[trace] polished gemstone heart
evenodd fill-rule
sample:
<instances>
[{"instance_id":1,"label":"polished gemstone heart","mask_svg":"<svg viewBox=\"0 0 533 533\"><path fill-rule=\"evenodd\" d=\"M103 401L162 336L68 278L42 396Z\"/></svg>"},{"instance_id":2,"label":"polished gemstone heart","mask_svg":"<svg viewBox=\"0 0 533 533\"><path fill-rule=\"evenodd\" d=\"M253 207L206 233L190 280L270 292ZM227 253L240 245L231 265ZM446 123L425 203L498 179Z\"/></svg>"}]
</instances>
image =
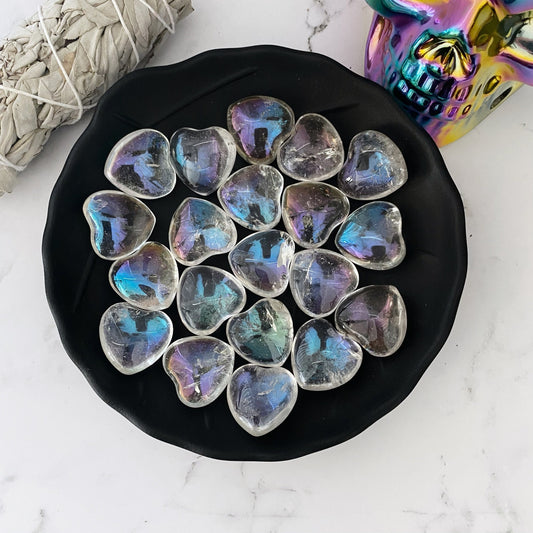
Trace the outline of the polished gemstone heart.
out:
<instances>
[{"instance_id":1,"label":"polished gemstone heart","mask_svg":"<svg viewBox=\"0 0 533 533\"><path fill-rule=\"evenodd\" d=\"M233 220L246 228L256 231L266 230L278 224L281 217L281 211L280 200L284 183L282 175L273 167L266 165L250 165L235 172L226 180L218 191L218 196L220 203Z\"/></svg>"},{"instance_id":2,"label":"polished gemstone heart","mask_svg":"<svg viewBox=\"0 0 533 533\"><path fill-rule=\"evenodd\" d=\"M164 312L143 310L124 302L113 305L105 311L101 319L99 331L100 340L104 353L112 365L123 374L134 374L143 370L158 360L166 350L172 338L173 328L170 318Z\"/></svg>"},{"instance_id":3,"label":"polished gemstone heart","mask_svg":"<svg viewBox=\"0 0 533 533\"><path fill-rule=\"evenodd\" d=\"M201 195L208 195L217 190L220 185L230 174L236 158L236 147L232 137L227 130L219 127L212 127L199 130L191 128L181 128L174 133L170 140L171 160L178 176L185 185L195 192Z\"/></svg>"},{"instance_id":4,"label":"polished gemstone heart","mask_svg":"<svg viewBox=\"0 0 533 533\"><path fill-rule=\"evenodd\" d=\"M169 142L163 134L153 129L142 129L133 132L118 141L111 151L105 163L104 174L113 185L124 192L139 198L148 199L160 198L169 194L174 188L176 181L176 176L169 159Z\"/></svg>"},{"instance_id":5,"label":"polished gemstone heart","mask_svg":"<svg viewBox=\"0 0 533 533\"><path fill-rule=\"evenodd\" d=\"M180 205L171 219L169 234L170 248L177 260L184 265L196 265L213 255L226 253L235 245L237 238L236 228L232 220L221 208L206 200L195 198L186 198Z\"/></svg>"},{"instance_id":6,"label":"polished gemstone heart","mask_svg":"<svg viewBox=\"0 0 533 533\"><path fill-rule=\"evenodd\" d=\"M252 164L268 164L273 162L276 158L280 143L284 141L291 133L294 126L294 114L291 108L284 102L275 98L264 96L252 96L241 100L231 105L228 110L227 118L229 131L234 137L239 154L248 162Z\"/></svg>"},{"instance_id":7,"label":"polished gemstone heart","mask_svg":"<svg viewBox=\"0 0 533 533\"><path fill-rule=\"evenodd\" d=\"M329 390L340 386L351 380L361 366L362 360L362 351L360 345L354 340L340 333L326 319L312 319L303 325L296 334L291 358L293 371L298 384L305 390Z\"/></svg>"},{"instance_id":8,"label":"polished gemstone heart","mask_svg":"<svg viewBox=\"0 0 533 533\"><path fill-rule=\"evenodd\" d=\"M342 298L356 289L359 281L359 276L355 265L338 253L320 249L300 251L294 256L290 272L290 287L296 304L307 314L313 317L323 317L332 313Z\"/></svg>"},{"instance_id":9,"label":"polished gemstone heart","mask_svg":"<svg viewBox=\"0 0 533 533\"><path fill-rule=\"evenodd\" d=\"M404 259L406 252L405 245L402 234L402 219L399 209L391 203L380 201L376 201L364 205L350 214L337 233L335 243L341 253L358 265L373 270L387 270L398 266Z\"/></svg>"},{"instance_id":10,"label":"polished gemstone heart","mask_svg":"<svg viewBox=\"0 0 533 533\"><path fill-rule=\"evenodd\" d=\"M109 278L112 287L124 300L138 307L149 310L160 310L168 308L175 297L178 283L178 270L175 259L166 247L156 242L147 242L136 253L123 259L118 260L110 267Z\"/></svg>"},{"instance_id":11,"label":"polished gemstone heart","mask_svg":"<svg viewBox=\"0 0 533 533\"><path fill-rule=\"evenodd\" d=\"M382 133L371 130L367 130L355 135L351 141L346 162L339 174L338 181L340 189L351 198L362 200L372 200L382 198L397 190L407 181L408 175L406 163L400 150L392 140Z\"/></svg>"},{"instance_id":12,"label":"polished gemstone heart","mask_svg":"<svg viewBox=\"0 0 533 533\"><path fill-rule=\"evenodd\" d=\"M117 191L99 191L88 197L83 206L84 215L90 227L91 237L91 243L96 254L103 259L114 260L124 257L134 252L148 240L155 224L155 216L146 205L137 199Z\"/></svg>"},{"instance_id":13,"label":"polished gemstone heart","mask_svg":"<svg viewBox=\"0 0 533 533\"><path fill-rule=\"evenodd\" d=\"M246 292L242 285L234 276L219 268L207 266L197 266L185 269L180 280L178 292L178 311L184 325L193 333L200 335L208 335L212 333L229 317L240 312L246 303Z\"/></svg>"},{"instance_id":14,"label":"polished gemstone heart","mask_svg":"<svg viewBox=\"0 0 533 533\"><path fill-rule=\"evenodd\" d=\"M281 367L263 367L252 364L239 367L232 376L227 391L227 395L230 411L239 425L253 436L263 436L276 428L288 417L294 406L297 398L298 390L296 380L290 372Z\"/></svg>"},{"instance_id":15,"label":"polished gemstone heart","mask_svg":"<svg viewBox=\"0 0 533 533\"><path fill-rule=\"evenodd\" d=\"M367 351L372 355L382 357L391 355L399 349L405 337L407 326L407 318L405 304L397 288L389 285L371 285L359 289L344 299L339 305L335 314L335 322L338 329L348 335L352 336Z\"/></svg>"},{"instance_id":16,"label":"polished gemstone heart","mask_svg":"<svg viewBox=\"0 0 533 533\"><path fill-rule=\"evenodd\" d=\"M227 325L227 336L229 341L238 353L248 361L266 366L278 366L284 363L290 353L293 337L293 326L291 314L282 302L272 299L262 299L246 311L229 319Z\"/></svg>"},{"instance_id":17,"label":"polished gemstone heart","mask_svg":"<svg viewBox=\"0 0 533 533\"><path fill-rule=\"evenodd\" d=\"M334 126L324 117L318 114L311 113L301 116L297 121L292 135L280 147L277 160L280 171L296 180L302 180L319 181L328 179L337 174L341 169L344 161L344 150L341 138Z\"/></svg>"},{"instance_id":18,"label":"polished gemstone heart","mask_svg":"<svg viewBox=\"0 0 533 533\"><path fill-rule=\"evenodd\" d=\"M240 241L230 253L228 257L230 265L235 275L243 284L247 288L258 295L274 297L284 292L289 282L289 268L295 249L294 240L286 233L275 229L255 233Z\"/></svg>"},{"instance_id":19,"label":"polished gemstone heart","mask_svg":"<svg viewBox=\"0 0 533 533\"><path fill-rule=\"evenodd\" d=\"M170 345L163 359L164 369L174 383L178 397L184 404L190 407L203 407L209 404L219 397L228 383L233 372L234 358L234 351L229 345L218 339L211 337L195 337L182 338Z\"/></svg>"},{"instance_id":20,"label":"polished gemstone heart","mask_svg":"<svg viewBox=\"0 0 533 533\"><path fill-rule=\"evenodd\" d=\"M312 248L322 246L327 240L333 231L348 215L350 207L349 202L345 195L335 187L324 183L305 182L288 186L284 192L282 200L282 216L286 229L299 245L306 248Z\"/></svg>"}]
</instances>

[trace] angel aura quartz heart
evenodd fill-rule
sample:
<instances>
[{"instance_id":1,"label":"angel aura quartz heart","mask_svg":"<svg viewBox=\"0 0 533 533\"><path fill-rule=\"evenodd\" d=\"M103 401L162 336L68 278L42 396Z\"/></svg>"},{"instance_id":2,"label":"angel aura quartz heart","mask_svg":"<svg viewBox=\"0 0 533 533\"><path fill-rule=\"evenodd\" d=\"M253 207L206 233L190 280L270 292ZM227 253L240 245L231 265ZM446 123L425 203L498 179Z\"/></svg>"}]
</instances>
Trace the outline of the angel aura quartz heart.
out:
<instances>
[{"instance_id":1,"label":"angel aura quartz heart","mask_svg":"<svg viewBox=\"0 0 533 533\"><path fill-rule=\"evenodd\" d=\"M290 272L290 288L296 303L304 313L316 318L326 316L334 312L340 300L347 294L354 291L357 287L359 282L359 276L355 265L341 255L327 250L318 249L314 250L306 250L296 253L293 259Z\"/></svg>"},{"instance_id":2,"label":"angel aura quartz heart","mask_svg":"<svg viewBox=\"0 0 533 533\"><path fill-rule=\"evenodd\" d=\"M101 345L106 356L112 365L123 374L131 375L143 370L158 360L166 350L172 338L173 328L170 318L164 312L143 310L126 303L116 303L106 310L101 319L99 331Z\"/></svg>"},{"instance_id":3,"label":"angel aura quartz heart","mask_svg":"<svg viewBox=\"0 0 533 533\"><path fill-rule=\"evenodd\" d=\"M332 124L324 117L318 114L311 113L301 116L297 121L292 135L280 147L277 160L280 171L291 178L298 180L322 181L330 178L335 175L341 170L344 160L344 150L341 138Z\"/></svg>"},{"instance_id":4,"label":"angel aura quartz heart","mask_svg":"<svg viewBox=\"0 0 533 533\"><path fill-rule=\"evenodd\" d=\"M294 125L294 114L291 108L284 102L275 98L264 96L251 96L234 103L229 107L227 115L228 129L235 139L238 152L249 164L271 164L276 158L280 143L284 141L292 132Z\"/></svg>"},{"instance_id":5,"label":"angel aura quartz heart","mask_svg":"<svg viewBox=\"0 0 533 533\"><path fill-rule=\"evenodd\" d=\"M306 248L313 248L321 246L325 243L335 228L343 222L348 215L350 207L347 197L338 189L325 183L305 182L289 186L285 189L282 199L282 215L285 226L288 232L299 245Z\"/></svg>"},{"instance_id":6,"label":"angel aura quartz heart","mask_svg":"<svg viewBox=\"0 0 533 533\"><path fill-rule=\"evenodd\" d=\"M146 205L137 199L117 191L99 191L88 197L83 206L83 212L90 227L92 247L97 255L103 259L114 260L122 258L134 252L148 240L155 224L155 216Z\"/></svg>"},{"instance_id":7,"label":"angel aura quartz heart","mask_svg":"<svg viewBox=\"0 0 533 533\"><path fill-rule=\"evenodd\" d=\"M286 233L275 229L255 233L240 241L230 253L228 257L231 269L244 286L256 294L268 297L277 297L286 290L289 280L289 268L295 249L294 240Z\"/></svg>"},{"instance_id":8,"label":"angel aura quartz heart","mask_svg":"<svg viewBox=\"0 0 533 533\"><path fill-rule=\"evenodd\" d=\"M389 285L371 285L359 289L344 299L339 305L335 314L335 324L339 330L352 337L367 351L372 355L382 357L390 356L398 350L404 340L407 328L407 318L405 304L397 288Z\"/></svg>"},{"instance_id":9,"label":"angel aura quartz heart","mask_svg":"<svg viewBox=\"0 0 533 533\"><path fill-rule=\"evenodd\" d=\"M105 163L104 174L113 185L124 192L139 198L148 199L160 198L169 194L174 188L176 181L176 176L169 159L169 140L161 133L152 129L142 129L133 132L118 141L111 151Z\"/></svg>"},{"instance_id":10,"label":"angel aura quartz heart","mask_svg":"<svg viewBox=\"0 0 533 533\"><path fill-rule=\"evenodd\" d=\"M381 201L376 201L364 205L351 213L339 230L335 241L336 245L343 255L358 265L373 270L388 270L397 266L404 260L406 249L402 234L402 219L399 209L393 204Z\"/></svg>"},{"instance_id":11,"label":"angel aura quartz heart","mask_svg":"<svg viewBox=\"0 0 533 533\"><path fill-rule=\"evenodd\" d=\"M181 128L174 133L170 141L171 161L179 178L185 185L198 194L205 196L210 194L217 190L220 185L230 174L236 158L236 147L232 137L225 129L218 127L212 127L200 130L189 128Z\"/></svg>"},{"instance_id":12,"label":"angel aura quartz heart","mask_svg":"<svg viewBox=\"0 0 533 533\"><path fill-rule=\"evenodd\" d=\"M282 302L272 299L262 299L246 311L229 319L227 325L227 336L230 343L240 355L250 362L266 366L279 366L285 362L290 353L293 337L293 326L291 314Z\"/></svg>"},{"instance_id":13,"label":"angel aura quartz heart","mask_svg":"<svg viewBox=\"0 0 533 533\"><path fill-rule=\"evenodd\" d=\"M168 308L171 304L176 294L179 276L176 262L169 250L164 246L156 242L147 242L135 254L114 262L109 271L109 278L111 286L123 299L132 304L146 310L160 310Z\"/></svg>"},{"instance_id":14,"label":"angel aura quartz heart","mask_svg":"<svg viewBox=\"0 0 533 533\"><path fill-rule=\"evenodd\" d=\"M297 383L293 375L283 367L262 367L257 365L249 364L238 368L232 375L227 391L228 402L231 413L239 425L253 436L263 436L276 428L288 417L296 402L298 391Z\"/></svg>"},{"instance_id":15,"label":"angel aura quartz heart","mask_svg":"<svg viewBox=\"0 0 533 533\"><path fill-rule=\"evenodd\" d=\"M196 265L213 255L225 253L232 249L237 239L237 232L234 223L222 209L206 200L195 198L186 198L180 205L171 219L169 234L170 249L177 260L184 265Z\"/></svg>"},{"instance_id":16,"label":"angel aura quartz heart","mask_svg":"<svg viewBox=\"0 0 533 533\"><path fill-rule=\"evenodd\" d=\"M211 337L195 337L182 338L170 345L163 359L164 369L174 383L179 400L184 404L190 407L203 407L209 404L219 397L227 385L232 374L234 362L234 351L229 345L218 339Z\"/></svg>"},{"instance_id":17,"label":"angel aura quartz heart","mask_svg":"<svg viewBox=\"0 0 533 533\"><path fill-rule=\"evenodd\" d=\"M312 319L303 325L296 334L292 352L292 366L297 382L305 390L329 390L340 386L351 380L361 366L363 353L360 346L356 341L340 333L326 319Z\"/></svg>"},{"instance_id":18,"label":"angel aura quartz heart","mask_svg":"<svg viewBox=\"0 0 533 533\"><path fill-rule=\"evenodd\" d=\"M284 183L283 176L273 167L266 165L252 165L243 168L232 174L223 184L218 191L218 197L222 206L234 221L248 229L259 231L269 229L277 225L281 217L281 211L280 200Z\"/></svg>"},{"instance_id":19,"label":"angel aura quartz heart","mask_svg":"<svg viewBox=\"0 0 533 533\"><path fill-rule=\"evenodd\" d=\"M219 268L207 266L196 266L185 269L180 280L177 299L179 315L183 323L192 333L200 335L208 335L212 333L229 317L240 312L246 303L246 292L242 285L234 276Z\"/></svg>"},{"instance_id":20,"label":"angel aura quartz heart","mask_svg":"<svg viewBox=\"0 0 533 533\"><path fill-rule=\"evenodd\" d=\"M392 140L382 133L370 129L354 136L350 144L347 160L338 177L339 188L350 197L359 200L372 200L382 198L397 190L407 181L408 175L406 163L400 150Z\"/></svg>"}]
</instances>

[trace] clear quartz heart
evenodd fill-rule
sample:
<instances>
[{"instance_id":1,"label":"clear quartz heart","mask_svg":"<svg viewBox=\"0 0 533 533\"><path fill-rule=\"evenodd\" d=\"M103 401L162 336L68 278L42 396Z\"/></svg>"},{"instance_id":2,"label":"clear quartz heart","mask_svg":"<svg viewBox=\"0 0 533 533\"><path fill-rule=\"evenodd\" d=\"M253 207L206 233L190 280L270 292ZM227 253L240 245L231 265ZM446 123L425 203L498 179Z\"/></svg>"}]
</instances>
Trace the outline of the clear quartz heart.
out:
<instances>
[{"instance_id":1,"label":"clear quartz heart","mask_svg":"<svg viewBox=\"0 0 533 533\"><path fill-rule=\"evenodd\" d=\"M103 259L114 260L126 257L141 247L149 239L155 224L155 216L145 204L137 199L117 191L99 191L88 197L83 206L83 212L90 228L92 246L96 254Z\"/></svg>"},{"instance_id":2,"label":"clear quartz heart","mask_svg":"<svg viewBox=\"0 0 533 533\"><path fill-rule=\"evenodd\" d=\"M337 329L354 338L367 351L372 355L380 357L390 356L398 350L405 338L407 327L407 318L405 304L397 288L389 285L371 285L359 289L344 299L339 305L335 314L335 322Z\"/></svg>"},{"instance_id":3,"label":"clear quartz heart","mask_svg":"<svg viewBox=\"0 0 533 533\"><path fill-rule=\"evenodd\" d=\"M169 234L170 249L177 260L182 264L189 266L198 265L210 256L225 253L232 249L237 239L237 231L235 225L228 215L221 208L206 200L195 198L186 198L180 205L171 219Z\"/></svg>"},{"instance_id":4,"label":"clear quartz heart","mask_svg":"<svg viewBox=\"0 0 533 533\"><path fill-rule=\"evenodd\" d=\"M171 344L165 354L163 361L164 369L174 384L179 400L184 404L190 407L203 407L211 403L220 396L230 380L233 371L234 361L234 350L226 343L218 339L206 336L202 337L193 336L181 339Z\"/></svg>"},{"instance_id":5,"label":"clear quartz heart","mask_svg":"<svg viewBox=\"0 0 533 533\"><path fill-rule=\"evenodd\" d=\"M336 245L343 255L358 265L373 270L388 270L397 266L405 259L406 249L402 234L402 219L399 209L392 203L380 201L375 201L362 206L350 214L338 231L335 241Z\"/></svg>"},{"instance_id":6,"label":"clear quartz heart","mask_svg":"<svg viewBox=\"0 0 533 533\"><path fill-rule=\"evenodd\" d=\"M262 299L246 311L229 319L227 323L227 336L230 343L241 356L251 363L255 363L265 366L278 366L283 364L289 356L293 339L293 326L291 314L283 303L274 299Z\"/></svg>"},{"instance_id":7,"label":"clear quartz heart","mask_svg":"<svg viewBox=\"0 0 533 533\"><path fill-rule=\"evenodd\" d=\"M170 141L171 161L179 178L185 185L198 194L206 196L216 191L221 184L230 174L236 158L236 147L232 137L228 131L223 128L214 126L205 129L181 128L174 133Z\"/></svg>"},{"instance_id":8,"label":"clear quartz heart","mask_svg":"<svg viewBox=\"0 0 533 533\"><path fill-rule=\"evenodd\" d=\"M161 133L152 129L142 129L133 132L118 141L111 151L105 163L104 174L114 186L126 193L139 198L148 199L156 199L167 195L175 188L176 176L169 159L169 140Z\"/></svg>"},{"instance_id":9,"label":"clear quartz heart","mask_svg":"<svg viewBox=\"0 0 533 533\"><path fill-rule=\"evenodd\" d=\"M359 276L355 265L341 255L337 253L321 249L299 251L294 257L291 265L290 276L290 288L296 304L308 315L316 318L323 317L333 313L342 298L356 289L359 282Z\"/></svg>"},{"instance_id":10,"label":"clear quartz heart","mask_svg":"<svg viewBox=\"0 0 533 533\"><path fill-rule=\"evenodd\" d=\"M257 437L267 434L279 426L288 416L296 403L298 392L297 382L292 374L282 367L263 367L258 365L250 364L239 367L232 375L227 391L227 397L230 410L237 423L250 434Z\"/></svg>"},{"instance_id":11,"label":"clear quartz heart","mask_svg":"<svg viewBox=\"0 0 533 533\"><path fill-rule=\"evenodd\" d=\"M106 356L112 365L123 374L132 375L145 369L160 358L167 348L172 338L173 328L170 318L164 312L143 310L126 303L122 302L113 305L105 311L101 319L99 331L101 345Z\"/></svg>"},{"instance_id":12,"label":"clear quartz heart","mask_svg":"<svg viewBox=\"0 0 533 533\"><path fill-rule=\"evenodd\" d=\"M280 147L277 160L280 171L291 178L298 180L322 181L330 178L335 175L341 170L344 160L344 150L341 138L334 126L324 117L318 114L311 113L301 116L297 121L292 134Z\"/></svg>"},{"instance_id":13,"label":"clear quartz heart","mask_svg":"<svg viewBox=\"0 0 533 533\"><path fill-rule=\"evenodd\" d=\"M362 350L360 345L354 340L340 333L326 319L312 319L303 325L296 334L292 351L291 361L294 374L299 385L305 390L329 390L345 384L356 374L362 363Z\"/></svg>"}]
</instances>

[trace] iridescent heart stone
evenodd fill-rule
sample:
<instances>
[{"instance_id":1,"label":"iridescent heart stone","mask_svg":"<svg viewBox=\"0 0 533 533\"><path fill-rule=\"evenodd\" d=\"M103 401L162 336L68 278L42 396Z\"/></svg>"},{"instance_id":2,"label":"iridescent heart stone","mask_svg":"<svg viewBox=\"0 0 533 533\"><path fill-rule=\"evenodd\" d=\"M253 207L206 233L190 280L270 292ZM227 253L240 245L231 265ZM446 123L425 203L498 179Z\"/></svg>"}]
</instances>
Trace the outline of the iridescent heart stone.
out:
<instances>
[{"instance_id":1,"label":"iridescent heart stone","mask_svg":"<svg viewBox=\"0 0 533 533\"><path fill-rule=\"evenodd\" d=\"M351 380L361 366L363 354L360 345L352 339L340 333L326 319L312 319L303 325L296 334L292 351L291 361L294 374L299 385L305 390L329 390L340 386Z\"/></svg>"},{"instance_id":2,"label":"iridescent heart stone","mask_svg":"<svg viewBox=\"0 0 533 533\"><path fill-rule=\"evenodd\" d=\"M298 391L297 383L293 375L283 367L262 367L257 365L249 364L238 368L232 375L227 391L227 397L230 410L237 423L245 430L253 436L263 436L276 428L288 417L296 402Z\"/></svg>"},{"instance_id":3,"label":"iridescent heart stone","mask_svg":"<svg viewBox=\"0 0 533 533\"><path fill-rule=\"evenodd\" d=\"M373 270L387 270L398 266L404 259L406 252L405 245L402 234L402 221L399 209L393 204L381 201L376 201L364 205L352 212L338 231L335 241L336 245L343 255L358 265Z\"/></svg>"},{"instance_id":4,"label":"iridescent heart stone","mask_svg":"<svg viewBox=\"0 0 533 533\"><path fill-rule=\"evenodd\" d=\"M168 195L174 188L176 181L176 177L169 160L169 140L161 133L152 129L142 129L133 132L123 138L113 147L105 163L104 174L113 185L128 194L145 199L154 199Z\"/></svg>"},{"instance_id":5,"label":"iridescent heart stone","mask_svg":"<svg viewBox=\"0 0 533 533\"><path fill-rule=\"evenodd\" d=\"M269 229L277 225L281 217L281 211L280 200L284 183L283 176L273 167L266 165L252 165L243 168L232 174L223 184L218 191L218 197L222 206L232 219L246 228L256 231Z\"/></svg>"},{"instance_id":6,"label":"iridescent heart stone","mask_svg":"<svg viewBox=\"0 0 533 533\"><path fill-rule=\"evenodd\" d=\"M262 299L245 312L230 318L227 324L227 336L230 343L240 355L250 362L266 366L278 366L283 364L290 353L293 337L293 326L291 314L282 302L272 299Z\"/></svg>"},{"instance_id":7,"label":"iridescent heart stone","mask_svg":"<svg viewBox=\"0 0 533 533\"><path fill-rule=\"evenodd\" d=\"M179 277L176 262L169 250L164 246L156 242L147 242L135 254L114 262L109 271L109 278L111 286L124 300L138 307L148 310L161 310L169 307L176 295Z\"/></svg>"},{"instance_id":8,"label":"iridescent heart stone","mask_svg":"<svg viewBox=\"0 0 533 533\"><path fill-rule=\"evenodd\" d=\"M372 200L382 198L399 189L407 180L408 175L405 160L399 148L389 137L377 131L368 130L355 135L351 141L346 162L339 174L338 178L339 188L350 197L359 200Z\"/></svg>"},{"instance_id":9,"label":"iridescent heart stone","mask_svg":"<svg viewBox=\"0 0 533 533\"><path fill-rule=\"evenodd\" d=\"M246 302L246 292L242 285L234 276L219 268L207 266L198 266L185 269L180 279L177 302L179 314L184 325L193 333L200 335L208 335L212 333L229 317L238 313L243 309Z\"/></svg>"},{"instance_id":10,"label":"iridescent heart stone","mask_svg":"<svg viewBox=\"0 0 533 533\"><path fill-rule=\"evenodd\" d=\"M274 297L278 296L286 290L289 280L289 268L295 249L294 241L287 233L276 230L268 230L250 235L238 243L230 253L228 257L231 269L244 286L253 292L261 296Z\"/></svg>"},{"instance_id":11,"label":"iridescent heart stone","mask_svg":"<svg viewBox=\"0 0 533 533\"><path fill-rule=\"evenodd\" d=\"M332 124L324 117L318 114L311 113L301 116L297 121L292 135L280 147L277 160L280 171L296 180L323 181L335 175L342 169L344 159L344 150L341 138Z\"/></svg>"},{"instance_id":12,"label":"iridescent heart stone","mask_svg":"<svg viewBox=\"0 0 533 533\"><path fill-rule=\"evenodd\" d=\"M347 294L354 291L358 287L359 276L355 265L341 255L337 253L321 249L299 251L293 258L290 273L290 287L295 301L302 311L315 318L327 316L333 312L342 298Z\"/></svg>"},{"instance_id":13,"label":"iridescent heart stone","mask_svg":"<svg viewBox=\"0 0 533 533\"><path fill-rule=\"evenodd\" d=\"M171 160L178 176L185 185L198 194L206 196L217 190L220 185L230 174L236 158L236 147L232 137L227 130L219 127L212 127L199 130L191 128L181 128L174 133L170 140Z\"/></svg>"},{"instance_id":14,"label":"iridescent heart stone","mask_svg":"<svg viewBox=\"0 0 533 533\"><path fill-rule=\"evenodd\" d=\"M234 351L229 345L218 339L211 337L195 337L182 338L170 345L163 359L164 369L174 383L178 397L182 403L190 407L203 407L209 404L219 397L228 383L233 372L234 358Z\"/></svg>"},{"instance_id":15,"label":"iridescent heart stone","mask_svg":"<svg viewBox=\"0 0 533 533\"><path fill-rule=\"evenodd\" d=\"M155 216L146 205L137 199L117 191L99 191L88 197L83 206L83 212L90 227L91 243L96 254L103 259L114 260L125 257L140 248L149 238L155 224Z\"/></svg>"},{"instance_id":16,"label":"iridescent heart stone","mask_svg":"<svg viewBox=\"0 0 533 533\"><path fill-rule=\"evenodd\" d=\"M325 183L305 182L288 186L283 193L282 202L282 216L286 229L299 245L306 248L312 248L322 246L327 240L335 228L344 221L348 215L350 207L347 197L338 189Z\"/></svg>"},{"instance_id":17,"label":"iridescent heart stone","mask_svg":"<svg viewBox=\"0 0 533 533\"><path fill-rule=\"evenodd\" d=\"M246 161L252 164L269 164L275 160L280 145L292 132L294 125L294 114L291 108L284 102L275 98L264 96L253 96L240 100L229 107L227 115L228 129L235 139L238 152Z\"/></svg>"},{"instance_id":18,"label":"iridescent heart stone","mask_svg":"<svg viewBox=\"0 0 533 533\"><path fill-rule=\"evenodd\" d=\"M237 239L237 233L235 225L228 215L219 207L206 200L195 198L186 198L180 205L172 217L169 232L170 249L177 260L184 265L196 265L213 255L225 253L232 249Z\"/></svg>"},{"instance_id":19,"label":"iridescent heart stone","mask_svg":"<svg viewBox=\"0 0 533 533\"><path fill-rule=\"evenodd\" d=\"M372 355L380 357L390 356L398 350L405 337L407 326L407 318L405 304L397 288L389 285L371 285L359 289L344 299L339 305L335 314L335 323L337 328L344 333L353 337L367 351Z\"/></svg>"},{"instance_id":20,"label":"iridescent heart stone","mask_svg":"<svg viewBox=\"0 0 533 533\"><path fill-rule=\"evenodd\" d=\"M143 370L158 360L166 350L172 338L173 328L170 318L164 312L143 310L126 303L116 303L106 310L101 319L99 331L100 340L104 353L112 365L123 374L131 375Z\"/></svg>"}]
</instances>

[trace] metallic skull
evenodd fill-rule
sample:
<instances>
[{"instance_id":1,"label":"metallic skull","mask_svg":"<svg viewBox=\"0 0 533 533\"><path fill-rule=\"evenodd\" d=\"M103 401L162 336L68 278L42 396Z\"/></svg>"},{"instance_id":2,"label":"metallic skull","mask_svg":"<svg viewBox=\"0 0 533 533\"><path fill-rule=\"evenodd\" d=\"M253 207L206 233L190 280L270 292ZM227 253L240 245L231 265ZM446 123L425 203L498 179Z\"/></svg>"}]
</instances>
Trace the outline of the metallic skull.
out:
<instances>
[{"instance_id":1,"label":"metallic skull","mask_svg":"<svg viewBox=\"0 0 533 533\"><path fill-rule=\"evenodd\" d=\"M439 145L444 145L457 139L469 131L524 83L533 85L533 0L366 0L377 13L373 20L366 47L365 73L367 77L388 89L404 107L432 136Z\"/></svg>"}]
</instances>

